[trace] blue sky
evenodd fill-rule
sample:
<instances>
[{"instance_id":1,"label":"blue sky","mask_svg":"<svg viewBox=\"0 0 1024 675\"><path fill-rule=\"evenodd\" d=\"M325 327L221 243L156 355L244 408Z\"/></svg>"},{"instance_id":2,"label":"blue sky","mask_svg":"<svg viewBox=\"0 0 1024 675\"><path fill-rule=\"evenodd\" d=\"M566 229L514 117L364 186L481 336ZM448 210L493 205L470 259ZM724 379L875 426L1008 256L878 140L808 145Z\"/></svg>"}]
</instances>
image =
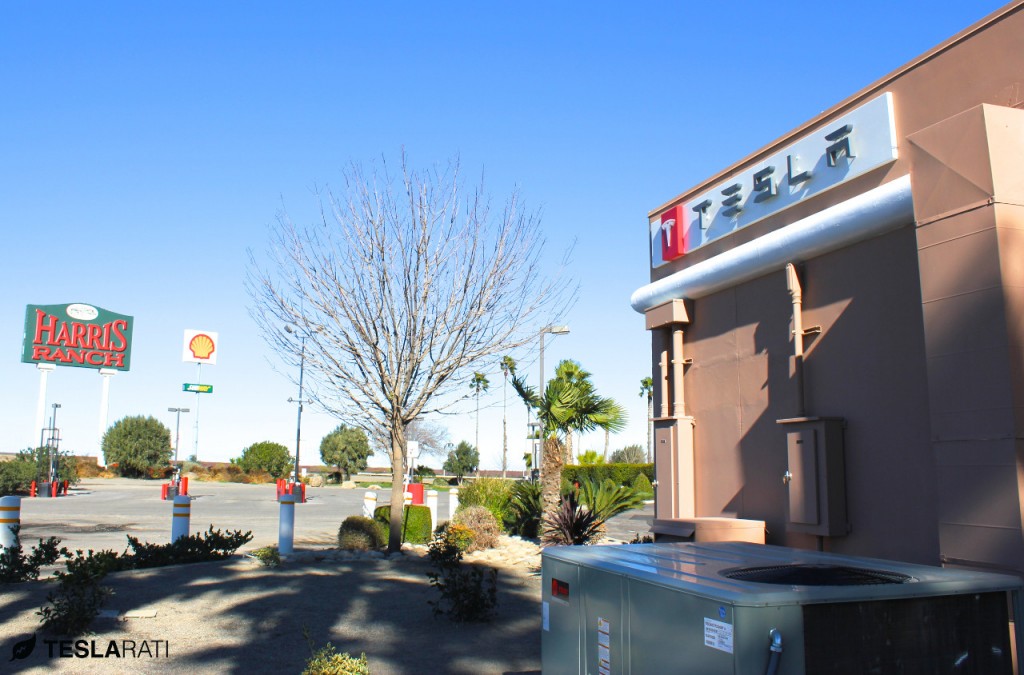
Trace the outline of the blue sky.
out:
<instances>
[{"instance_id":1,"label":"blue sky","mask_svg":"<svg viewBox=\"0 0 1024 675\"><path fill-rule=\"evenodd\" d=\"M550 340L544 354L548 373L560 358L576 358L591 372L600 392L622 401L632 415L628 429L610 440L612 448L647 441L639 380L649 372L649 337L629 304L629 294L648 280L646 213L1002 6L996 2L868 2L848 4L798 2L784 5L742 2L722 11L717 3L188 3L4 3L0 8L0 209L5 255L0 271L0 452L25 448L34 440L38 374L20 359L25 305L84 302L136 317L131 371L112 378L108 423L133 414L154 415L173 428L170 406L195 407L196 396L181 393L181 383L195 381L195 366L180 362L182 330L194 328L220 332L220 360L202 375L216 390L200 402L199 458L226 461L254 441L273 440L295 447L295 387L254 330L243 285L248 249L264 250L270 224L283 209L299 224L315 218L317 187L338 187L346 163L396 157L404 146L413 164L424 167L458 154L467 176L485 174L488 190L500 202L515 186L542 215L552 256L576 241L572 268L581 288L579 302L564 320L573 332ZM101 378L91 369L60 368L50 377L47 406L58 401L65 450L97 454ZM500 466L502 388L496 362L480 423L483 466ZM303 418L303 460L317 460L319 439L339 422L307 408ZM508 405L511 465L522 468L525 409L510 396ZM452 441L474 440L473 414L445 417ZM182 420L182 453L193 448L192 415ZM536 354L523 354L528 380L537 382ZM582 448L603 449L603 434L583 438Z\"/></svg>"}]
</instances>

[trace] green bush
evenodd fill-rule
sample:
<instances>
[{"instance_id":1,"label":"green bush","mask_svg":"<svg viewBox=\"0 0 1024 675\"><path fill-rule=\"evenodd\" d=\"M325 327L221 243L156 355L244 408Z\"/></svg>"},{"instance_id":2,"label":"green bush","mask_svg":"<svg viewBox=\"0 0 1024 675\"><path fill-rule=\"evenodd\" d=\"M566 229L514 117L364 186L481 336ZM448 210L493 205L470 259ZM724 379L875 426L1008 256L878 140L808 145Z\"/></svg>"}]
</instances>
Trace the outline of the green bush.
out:
<instances>
[{"instance_id":1,"label":"green bush","mask_svg":"<svg viewBox=\"0 0 1024 675\"><path fill-rule=\"evenodd\" d=\"M427 544L431 539L432 527L430 509L424 505L411 505L404 508L403 524L401 541L413 544ZM374 512L374 520L383 524L387 533L390 523L390 505L386 504L377 507Z\"/></svg>"},{"instance_id":2,"label":"green bush","mask_svg":"<svg viewBox=\"0 0 1024 675\"><path fill-rule=\"evenodd\" d=\"M170 442L171 438L170 430L154 417L133 416L123 418L110 427L103 436L102 447L106 466L117 470L119 475L129 477L147 477L150 469L168 466L172 455Z\"/></svg>"},{"instance_id":3,"label":"green bush","mask_svg":"<svg viewBox=\"0 0 1024 675\"><path fill-rule=\"evenodd\" d=\"M513 482L498 478L479 478L470 482L464 483L459 492L459 499L460 507L482 506L492 513L503 531L511 524L513 517L510 506L510 501Z\"/></svg>"},{"instance_id":4,"label":"green bush","mask_svg":"<svg viewBox=\"0 0 1024 675\"><path fill-rule=\"evenodd\" d=\"M252 551L251 555L259 561L264 566L270 568L275 568L281 565L281 559L279 551L276 546L266 546Z\"/></svg>"},{"instance_id":5,"label":"green bush","mask_svg":"<svg viewBox=\"0 0 1024 675\"><path fill-rule=\"evenodd\" d=\"M432 482L433 487L438 488L448 489L450 486L448 479L437 477Z\"/></svg>"},{"instance_id":6,"label":"green bush","mask_svg":"<svg viewBox=\"0 0 1024 675\"><path fill-rule=\"evenodd\" d=\"M578 502L574 492L571 492L563 498L559 508L552 516L545 520L542 541L546 545L583 545L600 538L602 522L595 513Z\"/></svg>"},{"instance_id":7,"label":"green bush","mask_svg":"<svg viewBox=\"0 0 1024 675\"><path fill-rule=\"evenodd\" d=\"M540 524L543 510L542 501L542 484L526 481L518 481L512 485L510 497L509 508L512 518L508 531L512 534L531 539L538 538L540 531Z\"/></svg>"},{"instance_id":8,"label":"green bush","mask_svg":"<svg viewBox=\"0 0 1024 675\"><path fill-rule=\"evenodd\" d=\"M95 554L91 549L86 553L79 549L67 562L65 571L54 572L59 587L47 597L48 605L44 605L37 613L41 618L41 622L46 630L55 634L75 636L86 632L108 596L113 592L100 583L107 573L120 568L117 554L111 551L101 551Z\"/></svg>"},{"instance_id":9,"label":"green bush","mask_svg":"<svg viewBox=\"0 0 1024 675\"><path fill-rule=\"evenodd\" d=\"M289 476L295 463L288 450L284 445L269 441L263 441L252 445L244 449L240 457L231 460L231 464L236 466L246 473L261 471L265 471L275 478L281 478Z\"/></svg>"},{"instance_id":10,"label":"green bush","mask_svg":"<svg viewBox=\"0 0 1024 675\"><path fill-rule=\"evenodd\" d=\"M605 522L616 515L631 509L640 508L643 504L642 499L632 488L617 485L608 478L599 485L587 480L582 482L577 494L579 501L595 514L599 521Z\"/></svg>"},{"instance_id":11,"label":"green bush","mask_svg":"<svg viewBox=\"0 0 1024 675\"><path fill-rule=\"evenodd\" d=\"M493 514L484 506L470 506L465 508L460 504L459 509L452 519L455 524L462 525L472 531L472 541L466 551L470 552L493 548L497 545L499 536L502 532L501 528Z\"/></svg>"},{"instance_id":12,"label":"green bush","mask_svg":"<svg viewBox=\"0 0 1024 675\"><path fill-rule=\"evenodd\" d=\"M0 496L23 494L28 494L32 480L37 480L37 470L34 463L20 459L16 459L8 461L0 461Z\"/></svg>"},{"instance_id":13,"label":"green bush","mask_svg":"<svg viewBox=\"0 0 1024 675\"><path fill-rule=\"evenodd\" d=\"M644 474L649 481L654 479L653 464L642 464L610 463L601 465L577 466L567 466L562 469L562 476L563 484L589 480L599 484L609 479L617 485L631 485L638 474Z\"/></svg>"},{"instance_id":14,"label":"green bush","mask_svg":"<svg viewBox=\"0 0 1024 675\"><path fill-rule=\"evenodd\" d=\"M645 474L639 473L632 483L633 490L640 494L644 495L653 494L653 487L651 482Z\"/></svg>"},{"instance_id":15,"label":"green bush","mask_svg":"<svg viewBox=\"0 0 1024 675\"><path fill-rule=\"evenodd\" d=\"M70 552L65 548L59 547L60 539L53 537L44 540L40 538L38 546L33 547L31 554L25 555L20 542L19 529L16 525L14 532L14 545L0 549L0 583L14 583L38 579L41 567L53 564L62 557L70 557Z\"/></svg>"},{"instance_id":16,"label":"green bush","mask_svg":"<svg viewBox=\"0 0 1024 675\"><path fill-rule=\"evenodd\" d=\"M453 621L487 621L492 618L497 602L497 592L496 587L497 569L488 568L486 588L484 570L471 565L468 570L462 564L463 552L462 546L465 534L459 525L439 529L428 547L428 558L435 571L426 573L432 586L442 595L438 601L429 601L435 615L447 614ZM481 507L474 507L490 517L490 513Z\"/></svg>"},{"instance_id":17,"label":"green bush","mask_svg":"<svg viewBox=\"0 0 1024 675\"><path fill-rule=\"evenodd\" d=\"M339 547L344 550L376 550L382 548L387 542L387 526L373 519L360 516L350 516L344 520L339 529L338 537Z\"/></svg>"}]
</instances>

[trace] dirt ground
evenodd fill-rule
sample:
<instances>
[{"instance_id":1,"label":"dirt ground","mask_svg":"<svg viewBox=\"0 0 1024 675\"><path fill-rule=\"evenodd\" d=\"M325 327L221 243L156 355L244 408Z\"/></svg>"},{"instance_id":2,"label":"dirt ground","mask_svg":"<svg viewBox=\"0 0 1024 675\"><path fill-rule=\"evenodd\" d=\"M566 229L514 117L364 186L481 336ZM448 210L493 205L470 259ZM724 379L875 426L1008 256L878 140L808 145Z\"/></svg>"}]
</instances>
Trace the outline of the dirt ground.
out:
<instances>
[{"instance_id":1,"label":"dirt ground","mask_svg":"<svg viewBox=\"0 0 1024 675\"><path fill-rule=\"evenodd\" d=\"M36 613L52 585L40 582L6 586L0 599L0 671L16 673L300 673L311 653L309 641L318 647L329 641L341 652L366 653L374 675L425 673L540 673L540 599L539 552L532 543L506 539L498 550L472 556L499 569L499 601L497 618L489 624L456 624L434 616L428 602L438 596L425 575L431 569L420 549L385 558L340 561L340 552L302 551L277 568L266 568L251 558L239 556L226 561L111 574L105 581L115 592L106 604L108 616L97 619L84 644L62 645L40 630ZM34 651L24 660L13 660L15 644L37 635ZM118 651L135 650L135 656L103 657L113 640ZM84 656L60 656L63 651Z\"/></svg>"}]
</instances>

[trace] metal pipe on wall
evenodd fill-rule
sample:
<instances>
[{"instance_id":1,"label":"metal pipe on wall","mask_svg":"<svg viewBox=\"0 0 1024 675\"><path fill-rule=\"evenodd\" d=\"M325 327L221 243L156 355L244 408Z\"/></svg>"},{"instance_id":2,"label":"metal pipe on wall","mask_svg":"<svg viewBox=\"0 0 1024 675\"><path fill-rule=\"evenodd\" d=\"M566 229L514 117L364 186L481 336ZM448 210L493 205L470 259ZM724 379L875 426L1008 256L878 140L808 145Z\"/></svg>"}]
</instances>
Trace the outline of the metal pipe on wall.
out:
<instances>
[{"instance_id":1,"label":"metal pipe on wall","mask_svg":"<svg viewBox=\"0 0 1024 675\"><path fill-rule=\"evenodd\" d=\"M803 364L804 356L802 310L802 289L796 269L792 263L788 263L785 268L787 280L787 289L791 297L792 308L794 356L794 375L797 391L797 417L804 417L806 412L804 382L804 371Z\"/></svg>"}]
</instances>

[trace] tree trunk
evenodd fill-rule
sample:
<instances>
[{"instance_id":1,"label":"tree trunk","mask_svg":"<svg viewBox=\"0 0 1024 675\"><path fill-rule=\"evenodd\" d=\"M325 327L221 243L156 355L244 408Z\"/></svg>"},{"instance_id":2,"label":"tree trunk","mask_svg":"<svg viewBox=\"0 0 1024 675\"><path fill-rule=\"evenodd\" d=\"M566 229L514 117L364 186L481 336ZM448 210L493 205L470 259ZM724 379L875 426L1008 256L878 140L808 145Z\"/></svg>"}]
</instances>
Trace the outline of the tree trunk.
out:
<instances>
[{"instance_id":1,"label":"tree trunk","mask_svg":"<svg viewBox=\"0 0 1024 675\"><path fill-rule=\"evenodd\" d=\"M608 460L608 454L610 438L610 431L607 429L605 429L605 440L604 453L603 457L605 462L609 461Z\"/></svg>"},{"instance_id":2,"label":"tree trunk","mask_svg":"<svg viewBox=\"0 0 1024 675\"><path fill-rule=\"evenodd\" d=\"M566 442L563 451L563 465L575 463L573 461L573 435L570 429L566 434Z\"/></svg>"},{"instance_id":3,"label":"tree trunk","mask_svg":"<svg viewBox=\"0 0 1024 675\"><path fill-rule=\"evenodd\" d=\"M552 436L544 440L543 444L541 465L542 483L542 500L544 521L553 516L558 509L560 501L561 471L564 464L561 450L556 438Z\"/></svg>"},{"instance_id":4,"label":"tree trunk","mask_svg":"<svg viewBox=\"0 0 1024 675\"><path fill-rule=\"evenodd\" d=\"M403 482L405 470L405 446L404 429L399 425L392 422L391 437L391 449L392 479L388 549L389 553L400 551L402 542L402 532L404 513L404 489Z\"/></svg>"}]
</instances>

